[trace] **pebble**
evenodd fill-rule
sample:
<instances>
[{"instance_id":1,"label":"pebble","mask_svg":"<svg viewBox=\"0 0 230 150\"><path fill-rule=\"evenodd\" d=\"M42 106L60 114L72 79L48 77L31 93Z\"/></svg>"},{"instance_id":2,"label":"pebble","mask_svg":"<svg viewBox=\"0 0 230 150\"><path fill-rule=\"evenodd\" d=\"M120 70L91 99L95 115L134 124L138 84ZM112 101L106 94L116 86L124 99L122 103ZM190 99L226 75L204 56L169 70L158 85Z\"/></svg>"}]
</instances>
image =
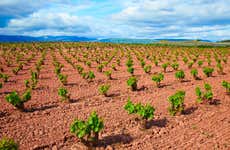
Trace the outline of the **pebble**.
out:
<instances>
[{"instance_id":1,"label":"pebble","mask_svg":"<svg viewBox=\"0 0 230 150\"><path fill-rule=\"evenodd\" d=\"M38 145L34 145L33 148L34 149L38 148L39 146Z\"/></svg>"},{"instance_id":2,"label":"pebble","mask_svg":"<svg viewBox=\"0 0 230 150\"><path fill-rule=\"evenodd\" d=\"M154 129L153 132L153 134L159 134L159 129Z\"/></svg>"},{"instance_id":3,"label":"pebble","mask_svg":"<svg viewBox=\"0 0 230 150\"><path fill-rule=\"evenodd\" d=\"M161 134L159 135L166 134L166 131L162 129L159 131L159 134Z\"/></svg>"},{"instance_id":4,"label":"pebble","mask_svg":"<svg viewBox=\"0 0 230 150\"><path fill-rule=\"evenodd\" d=\"M169 128L173 129L175 127L173 125L169 125Z\"/></svg>"},{"instance_id":5,"label":"pebble","mask_svg":"<svg viewBox=\"0 0 230 150\"><path fill-rule=\"evenodd\" d=\"M55 144L52 148L52 150L58 150L57 146Z\"/></svg>"},{"instance_id":6,"label":"pebble","mask_svg":"<svg viewBox=\"0 0 230 150\"><path fill-rule=\"evenodd\" d=\"M36 136L37 134L38 136L38 130L34 130L33 134Z\"/></svg>"},{"instance_id":7,"label":"pebble","mask_svg":"<svg viewBox=\"0 0 230 150\"><path fill-rule=\"evenodd\" d=\"M39 132L39 135L43 135L44 133L41 129Z\"/></svg>"},{"instance_id":8,"label":"pebble","mask_svg":"<svg viewBox=\"0 0 230 150\"><path fill-rule=\"evenodd\" d=\"M184 124L183 120L182 122L181 120L179 123L180 126L183 126Z\"/></svg>"},{"instance_id":9,"label":"pebble","mask_svg":"<svg viewBox=\"0 0 230 150\"><path fill-rule=\"evenodd\" d=\"M113 147L109 145L108 145L105 150L113 150Z\"/></svg>"},{"instance_id":10,"label":"pebble","mask_svg":"<svg viewBox=\"0 0 230 150\"><path fill-rule=\"evenodd\" d=\"M36 111L32 114L36 115L39 115L39 111Z\"/></svg>"}]
</instances>

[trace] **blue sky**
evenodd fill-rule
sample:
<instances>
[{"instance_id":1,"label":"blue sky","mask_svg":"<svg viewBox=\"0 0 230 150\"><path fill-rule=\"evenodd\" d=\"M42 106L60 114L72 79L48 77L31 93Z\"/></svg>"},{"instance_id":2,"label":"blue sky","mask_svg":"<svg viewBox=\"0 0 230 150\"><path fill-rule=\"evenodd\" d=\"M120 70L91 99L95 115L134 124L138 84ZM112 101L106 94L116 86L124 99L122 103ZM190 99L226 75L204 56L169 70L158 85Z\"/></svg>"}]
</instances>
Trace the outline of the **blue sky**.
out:
<instances>
[{"instance_id":1,"label":"blue sky","mask_svg":"<svg viewBox=\"0 0 230 150\"><path fill-rule=\"evenodd\" d=\"M56 35L72 35L88 37L105 38L149 38L153 39L158 38L176 38L217 40L230 39L230 0L194 0L190 1L186 0L0 0L0 34L9 35L26 35L33 36Z\"/></svg>"}]
</instances>

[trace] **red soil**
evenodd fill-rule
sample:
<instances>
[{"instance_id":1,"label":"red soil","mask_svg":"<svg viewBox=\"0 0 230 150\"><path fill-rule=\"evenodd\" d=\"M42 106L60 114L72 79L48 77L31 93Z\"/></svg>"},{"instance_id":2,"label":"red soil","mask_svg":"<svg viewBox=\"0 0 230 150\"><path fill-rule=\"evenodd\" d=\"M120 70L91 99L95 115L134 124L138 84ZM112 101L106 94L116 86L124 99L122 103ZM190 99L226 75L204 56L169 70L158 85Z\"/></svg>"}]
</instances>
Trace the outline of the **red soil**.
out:
<instances>
[{"instance_id":1,"label":"red soil","mask_svg":"<svg viewBox=\"0 0 230 150\"><path fill-rule=\"evenodd\" d=\"M221 85L222 80L230 81L230 68L229 61L224 67L225 75L220 75L215 71L212 77L206 78L201 69L196 65L193 67L198 68L199 74L202 80L194 80L190 73L190 69L181 61L179 67L185 71L187 82L181 83L174 78L175 71L169 67L162 84L165 86L162 88L157 88L155 84L151 79L151 75L145 74L135 57L133 57L134 61L135 75L139 78L138 86L139 90L132 92L127 88L126 81L130 75L126 70L125 64L126 60L122 59L122 66L118 66L116 71L112 73L113 80L108 80L104 74L96 71L95 64L92 64L91 70L95 71L96 78L93 82L87 83L71 65L67 63L59 53L55 53L58 61L64 65L63 74L68 74L68 83L67 88L71 94L72 103L62 103L56 91L61 84L55 75L50 52L48 52L43 66L41 72L37 89L32 91L32 100L28 101L25 105L27 112L19 112L11 105L5 101L6 93L15 90L21 92L25 89L23 81L30 77L29 69L34 66L36 60L41 56L38 56L29 64L16 76L11 73L11 68L4 67L5 71L11 74L10 81L4 84L0 92L0 137L10 137L15 139L20 145L20 149L24 150L35 149L60 149L64 150L71 149L77 149L78 139L70 133L69 129L70 125L75 118L86 119L94 109L104 121L105 127L100 135L101 143L97 149L165 149L230 149L230 96L226 94L225 90ZM128 115L123 107L127 101L128 96L134 102L150 103L156 108L155 117L149 124L150 128L144 131L140 131L133 115ZM186 115L170 116L167 110L169 104L167 100L168 96L173 94L178 90L186 90L185 103ZM195 86L203 86L204 82L210 83L213 87L214 99L219 103L215 105L195 105L196 98L195 91ZM98 86L104 83L112 84L109 93L109 98L98 94ZM161 67L152 66L152 73L162 71Z\"/></svg>"}]
</instances>

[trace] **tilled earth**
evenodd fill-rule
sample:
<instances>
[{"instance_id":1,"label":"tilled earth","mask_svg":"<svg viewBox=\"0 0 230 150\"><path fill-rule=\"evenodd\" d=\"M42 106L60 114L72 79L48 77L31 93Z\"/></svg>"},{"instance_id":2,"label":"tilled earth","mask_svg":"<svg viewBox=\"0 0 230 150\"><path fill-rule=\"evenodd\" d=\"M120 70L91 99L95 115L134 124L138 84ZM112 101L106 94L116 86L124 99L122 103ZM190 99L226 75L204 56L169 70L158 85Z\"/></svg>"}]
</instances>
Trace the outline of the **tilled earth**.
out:
<instances>
[{"instance_id":1,"label":"tilled earth","mask_svg":"<svg viewBox=\"0 0 230 150\"><path fill-rule=\"evenodd\" d=\"M230 149L230 97L221 85L222 80L230 81L230 65L226 64L224 68L225 75L220 75L215 71L212 77L208 78L204 76L202 69L195 65L194 67L199 69L199 75L202 80L194 80L190 74L190 70L180 61L180 68L184 70L186 75L186 82L181 83L174 78L175 71L169 68L162 83L163 88L157 88L155 84L151 79L151 75L145 73L135 59L134 62L135 74L138 78L138 91L131 92L127 87L126 81L130 75L126 72L125 59L122 60L121 65L117 70L112 73L113 80L108 80L104 74L97 72L94 63L90 69L95 72L96 78L93 82L86 82L71 65L67 63L59 53L56 54L57 60L65 66L62 72L68 75L68 83L67 88L71 94L71 103L64 103L60 101L57 91L61 84L54 72L54 68L51 54L48 52L42 69L37 88L32 91L32 99L25 104L26 112L19 112L11 105L5 101L6 94L14 90L21 92L25 90L24 81L30 77L29 69L34 67L39 55L16 76L11 73L11 68L3 68L11 74L10 81L4 84L0 92L0 137L10 137L15 139L19 144L21 150L58 149L63 150L85 148L80 146L78 139L70 133L69 129L70 125L75 118L86 119L92 111L96 111L103 120L105 126L100 135L100 144L96 149L226 149ZM136 116L128 114L123 108L129 96L133 102L149 103L154 106L156 110L154 119L148 123L149 128L143 131L139 129ZM169 116L167 109L169 105L167 98L178 90L186 90L185 103L185 114L177 116ZM213 88L214 98L217 104L213 105L197 105L195 102L196 98L195 91L195 86L203 86L205 82L210 83ZM104 97L98 93L98 86L104 83L108 83L112 85L109 91L109 97ZM162 71L161 67L155 67L152 63L152 73Z\"/></svg>"}]
</instances>

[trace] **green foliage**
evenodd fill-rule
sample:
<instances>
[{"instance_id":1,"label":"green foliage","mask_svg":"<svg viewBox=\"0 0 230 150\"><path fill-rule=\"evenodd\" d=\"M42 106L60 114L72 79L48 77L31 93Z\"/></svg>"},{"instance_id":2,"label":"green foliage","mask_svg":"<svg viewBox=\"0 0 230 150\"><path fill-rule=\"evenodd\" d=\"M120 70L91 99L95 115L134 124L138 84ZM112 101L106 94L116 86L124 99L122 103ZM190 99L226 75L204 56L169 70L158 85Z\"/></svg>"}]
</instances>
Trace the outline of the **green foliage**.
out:
<instances>
[{"instance_id":1,"label":"green foliage","mask_svg":"<svg viewBox=\"0 0 230 150\"><path fill-rule=\"evenodd\" d=\"M159 64L158 60L154 60L155 67L156 66L158 66L158 62Z\"/></svg>"},{"instance_id":2,"label":"green foliage","mask_svg":"<svg viewBox=\"0 0 230 150\"><path fill-rule=\"evenodd\" d=\"M140 60L142 61L140 63L142 68L144 68L145 64L146 64L144 60Z\"/></svg>"},{"instance_id":3,"label":"green foliage","mask_svg":"<svg viewBox=\"0 0 230 150\"><path fill-rule=\"evenodd\" d=\"M196 69L192 69L191 72L190 72L193 77L193 78L197 80L198 78L198 70Z\"/></svg>"},{"instance_id":4,"label":"green foliage","mask_svg":"<svg viewBox=\"0 0 230 150\"><path fill-rule=\"evenodd\" d=\"M174 70L178 70L179 66L179 64L178 63L175 63L171 64L171 66Z\"/></svg>"},{"instance_id":5,"label":"green foliage","mask_svg":"<svg viewBox=\"0 0 230 150\"><path fill-rule=\"evenodd\" d=\"M107 67L107 66L109 63L110 62L106 61L102 63L104 64L103 65Z\"/></svg>"},{"instance_id":6,"label":"green foliage","mask_svg":"<svg viewBox=\"0 0 230 150\"><path fill-rule=\"evenodd\" d=\"M22 96L22 102L26 102L31 99L31 93L30 89L29 89L25 91Z\"/></svg>"},{"instance_id":7,"label":"green foliage","mask_svg":"<svg viewBox=\"0 0 230 150\"><path fill-rule=\"evenodd\" d=\"M38 79L38 72L35 72L31 71L31 79L34 80Z\"/></svg>"},{"instance_id":8,"label":"green foliage","mask_svg":"<svg viewBox=\"0 0 230 150\"><path fill-rule=\"evenodd\" d=\"M127 81L127 85L130 86L132 91L136 90L137 88L137 81L138 81L136 77L130 77Z\"/></svg>"},{"instance_id":9,"label":"green foliage","mask_svg":"<svg viewBox=\"0 0 230 150\"><path fill-rule=\"evenodd\" d=\"M1 73L0 74L0 78L2 78L4 82L8 82L9 76L9 75Z\"/></svg>"},{"instance_id":10,"label":"green foliage","mask_svg":"<svg viewBox=\"0 0 230 150\"><path fill-rule=\"evenodd\" d=\"M204 96L206 100L212 100L213 98L213 94L211 90L208 90L205 94L204 92Z\"/></svg>"},{"instance_id":11,"label":"green foliage","mask_svg":"<svg viewBox=\"0 0 230 150\"><path fill-rule=\"evenodd\" d=\"M221 60L226 64L227 64L227 60L229 60L225 57Z\"/></svg>"},{"instance_id":12,"label":"green foliage","mask_svg":"<svg viewBox=\"0 0 230 150\"><path fill-rule=\"evenodd\" d=\"M60 73L59 75L58 73L58 77L62 84L65 85L67 84L67 77L69 76L65 75L64 75Z\"/></svg>"},{"instance_id":13,"label":"green foliage","mask_svg":"<svg viewBox=\"0 0 230 150\"><path fill-rule=\"evenodd\" d=\"M40 72L41 68L41 65L36 64L35 67L36 71L39 72Z\"/></svg>"},{"instance_id":14,"label":"green foliage","mask_svg":"<svg viewBox=\"0 0 230 150\"><path fill-rule=\"evenodd\" d=\"M128 67L127 70L129 73L133 75L134 71L134 68L132 67Z\"/></svg>"},{"instance_id":15,"label":"green foliage","mask_svg":"<svg viewBox=\"0 0 230 150\"><path fill-rule=\"evenodd\" d=\"M203 61L201 60L198 61L198 65L200 68L203 64Z\"/></svg>"},{"instance_id":16,"label":"green foliage","mask_svg":"<svg viewBox=\"0 0 230 150\"><path fill-rule=\"evenodd\" d=\"M161 73L157 74L152 76L152 80L156 82L158 88L159 86L160 88L160 82L164 79L164 75Z\"/></svg>"},{"instance_id":17,"label":"green foliage","mask_svg":"<svg viewBox=\"0 0 230 150\"><path fill-rule=\"evenodd\" d=\"M140 103L136 104L133 104L130 99L131 98L129 98L125 106L124 105L124 109L129 113L127 114L137 114L143 119L150 120L148 119L153 119L155 110L152 106L148 104L144 105Z\"/></svg>"},{"instance_id":18,"label":"green foliage","mask_svg":"<svg viewBox=\"0 0 230 150\"><path fill-rule=\"evenodd\" d=\"M81 75L84 79L89 79L87 80L92 81L95 77L95 75L93 71L88 71L90 72L82 72Z\"/></svg>"},{"instance_id":19,"label":"green foliage","mask_svg":"<svg viewBox=\"0 0 230 150\"><path fill-rule=\"evenodd\" d=\"M95 133L96 133L100 132L103 128L104 126L103 122L98 116L96 112L92 112L88 119L88 125L91 130Z\"/></svg>"},{"instance_id":20,"label":"green foliage","mask_svg":"<svg viewBox=\"0 0 230 150\"><path fill-rule=\"evenodd\" d=\"M207 60L209 67L211 64L211 59L209 57Z\"/></svg>"},{"instance_id":21,"label":"green foliage","mask_svg":"<svg viewBox=\"0 0 230 150\"><path fill-rule=\"evenodd\" d=\"M19 95L16 91L12 92L10 94L6 95L5 100L6 98L6 101L10 103L14 106L18 108L22 107L23 103L21 100L20 96Z\"/></svg>"},{"instance_id":22,"label":"green foliage","mask_svg":"<svg viewBox=\"0 0 230 150\"><path fill-rule=\"evenodd\" d=\"M150 73L151 71L151 65L146 65L144 68L145 73Z\"/></svg>"},{"instance_id":23,"label":"green foliage","mask_svg":"<svg viewBox=\"0 0 230 150\"><path fill-rule=\"evenodd\" d=\"M89 71L88 74L88 78L90 81L94 79L95 77L95 75L93 71Z\"/></svg>"},{"instance_id":24,"label":"green foliage","mask_svg":"<svg viewBox=\"0 0 230 150\"><path fill-rule=\"evenodd\" d=\"M110 87L111 86L106 84L104 85L99 86L99 90L98 88L100 94L107 96L107 93Z\"/></svg>"},{"instance_id":25,"label":"green foliage","mask_svg":"<svg viewBox=\"0 0 230 150\"><path fill-rule=\"evenodd\" d=\"M146 106L142 105L141 106L140 108L139 108L137 112L143 119L148 119L146 120L151 119L155 116L154 115L155 109L149 104L144 105Z\"/></svg>"},{"instance_id":26,"label":"green foliage","mask_svg":"<svg viewBox=\"0 0 230 150\"><path fill-rule=\"evenodd\" d=\"M104 74L106 75L108 79L112 79L111 75L112 73L112 71L108 70L110 71L105 71Z\"/></svg>"},{"instance_id":27,"label":"green foliage","mask_svg":"<svg viewBox=\"0 0 230 150\"><path fill-rule=\"evenodd\" d=\"M188 58L186 57L184 57L183 60L185 64L188 62Z\"/></svg>"},{"instance_id":28,"label":"green foliage","mask_svg":"<svg viewBox=\"0 0 230 150\"><path fill-rule=\"evenodd\" d=\"M69 97L67 89L63 87L60 87L58 90L58 94L62 99L62 101L66 101L67 100L68 102L69 98Z\"/></svg>"},{"instance_id":29,"label":"green foliage","mask_svg":"<svg viewBox=\"0 0 230 150\"><path fill-rule=\"evenodd\" d=\"M117 59L116 62L119 67L120 65L120 59Z\"/></svg>"},{"instance_id":30,"label":"green foliage","mask_svg":"<svg viewBox=\"0 0 230 150\"><path fill-rule=\"evenodd\" d=\"M217 63L221 63L221 59L218 58L218 56L215 56L215 59Z\"/></svg>"},{"instance_id":31,"label":"green foliage","mask_svg":"<svg viewBox=\"0 0 230 150\"><path fill-rule=\"evenodd\" d=\"M14 68L12 71L16 76L18 73L21 69L18 67Z\"/></svg>"},{"instance_id":32,"label":"green foliage","mask_svg":"<svg viewBox=\"0 0 230 150\"><path fill-rule=\"evenodd\" d=\"M58 65L56 66L55 67L55 71L56 75L60 74L61 72L62 67L63 69L63 65Z\"/></svg>"},{"instance_id":33,"label":"green foliage","mask_svg":"<svg viewBox=\"0 0 230 150\"><path fill-rule=\"evenodd\" d=\"M180 112L178 113L182 113L184 110L184 103L185 91L179 91L177 92L173 95L168 98L169 103L170 101L171 106L168 108L170 115L174 115L173 116L177 113Z\"/></svg>"},{"instance_id":34,"label":"green foliage","mask_svg":"<svg viewBox=\"0 0 230 150\"><path fill-rule=\"evenodd\" d=\"M87 61L86 64L88 67L91 67L91 62L89 61Z\"/></svg>"},{"instance_id":35,"label":"green foliage","mask_svg":"<svg viewBox=\"0 0 230 150\"><path fill-rule=\"evenodd\" d=\"M217 69L219 70L217 70L219 74L224 74L222 65L220 64L222 63L217 63Z\"/></svg>"},{"instance_id":36,"label":"green foliage","mask_svg":"<svg viewBox=\"0 0 230 150\"><path fill-rule=\"evenodd\" d=\"M9 67L13 64L12 61L8 60L6 60L6 64L8 68Z\"/></svg>"},{"instance_id":37,"label":"green foliage","mask_svg":"<svg viewBox=\"0 0 230 150\"><path fill-rule=\"evenodd\" d=\"M101 64L97 66L97 70L98 72L102 72L102 71L104 67L104 66L105 65Z\"/></svg>"},{"instance_id":38,"label":"green foliage","mask_svg":"<svg viewBox=\"0 0 230 150\"><path fill-rule=\"evenodd\" d=\"M230 92L230 83L224 80L223 82L222 80L222 85L226 90L229 94Z\"/></svg>"},{"instance_id":39,"label":"green foliage","mask_svg":"<svg viewBox=\"0 0 230 150\"><path fill-rule=\"evenodd\" d=\"M211 77L214 70L214 69L209 67L205 67L204 69L203 67L203 72L207 77Z\"/></svg>"},{"instance_id":40,"label":"green foliage","mask_svg":"<svg viewBox=\"0 0 230 150\"><path fill-rule=\"evenodd\" d=\"M128 59L126 63L126 65L128 68L133 66L133 60L132 59Z\"/></svg>"},{"instance_id":41,"label":"green foliage","mask_svg":"<svg viewBox=\"0 0 230 150\"><path fill-rule=\"evenodd\" d=\"M71 124L70 131L70 132L75 134L77 137L81 139L81 138L85 137L85 136L90 134L90 129L88 125L85 121L82 121L77 119Z\"/></svg>"},{"instance_id":42,"label":"green foliage","mask_svg":"<svg viewBox=\"0 0 230 150\"><path fill-rule=\"evenodd\" d=\"M22 97L20 97L20 96L16 91L12 92L9 94L7 94L5 98L7 102L11 103L12 105L19 109L23 110L24 108L24 102L26 102L31 99L31 92L30 90L26 90L22 95Z\"/></svg>"},{"instance_id":43,"label":"green foliage","mask_svg":"<svg viewBox=\"0 0 230 150\"><path fill-rule=\"evenodd\" d=\"M136 109L135 106L130 99L131 98L129 98L125 106L124 107L125 110L129 112L127 113L130 114L136 113Z\"/></svg>"},{"instance_id":44,"label":"green foliage","mask_svg":"<svg viewBox=\"0 0 230 150\"><path fill-rule=\"evenodd\" d=\"M184 79L185 78L185 74L183 70L180 70L175 73L175 77L180 80Z\"/></svg>"},{"instance_id":45,"label":"green foliage","mask_svg":"<svg viewBox=\"0 0 230 150\"><path fill-rule=\"evenodd\" d=\"M104 127L104 125L102 119L99 118L96 112L92 112L87 121L79 120L80 119L75 119L75 121L71 124L70 128L70 132L74 134L80 139L83 141L81 142L97 142L98 140L98 134Z\"/></svg>"},{"instance_id":46,"label":"green foliage","mask_svg":"<svg viewBox=\"0 0 230 150\"><path fill-rule=\"evenodd\" d=\"M204 87L207 91L212 89L211 85L206 83L205 82Z\"/></svg>"},{"instance_id":47,"label":"green foliage","mask_svg":"<svg viewBox=\"0 0 230 150\"><path fill-rule=\"evenodd\" d=\"M194 61L191 61L190 63L189 61L188 68L192 68L192 67L194 63Z\"/></svg>"},{"instance_id":48,"label":"green foliage","mask_svg":"<svg viewBox=\"0 0 230 150\"><path fill-rule=\"evenodd\" d=\"M196 87L195 90L197 97L197 102L200 103L206 102L211 103L211 102L213 98L212 88L210 84L205 83L204 87L205 91L203 92L200 87Z\"/></svg>"},{"instance_id":49,"label":"green foliage","mask_svg":"<svg viewBox=\"0 0 230 150\"><path fill-rule=\"evenodd\" d=\"M82 72L81 75L83 79L87 79L88 77L87 76L87 72Z\"/></svg>"},{"instance_id":50,"label":"green foliage","mask_svg":"<svg viewBox=\"0 0 230 150\"><path fill-rule=\"evenodd\" d=\"M202 92L200 88L201 87L196 87L195 90L196 95L198 96L197 101L198 102L202 102Z\"/></svg>"},{"instance_id":51,"label":"green foliage","mask_svg":"<svg viewBox=\"0 0 230 150\"><path fill-rule=\"evenodd\" d=\"M30 78L31 82L31 85L32 89L36 89L35 88L38 82L38 72L35 72L31 71L31 80Z\"/></svg>"},{"instance_id":52,"label":"green foliage","mask_svg":"<svg viewBox=\"0 0 230 150\"><path fill-rule=\"evenodd\" d=\"M30 87L28 78L27 80L24 80L24 83L27 89L28 88Z\"/></svg>"},{"instance_id":53,"label":"green foliage","mask_svg":"<svg viewBox=\"0 0 230 150\"><path fill-rule=\"evenodd\" d=\"M115 64L112 64L111 68L115 71L117 70Z\"/></svg>"},{"instance_id":54,"label":"green foliage","mask_svg":"<svg viewBox=\"0 0 230 150\"><path fill-rule=\"evenodd\" d=\"M164 71L165 73L168 66L168 63L164 63L163 65L162 63L162 67Z\"/></svg>"},{"instance_id":55,"label":"green foliage","mask_svg":"<svg viewBox=\"0 0 230 150\"><path fill-rule=\"evenodd\" d=\"M81 74L83 72L84 68L82 66L78 65L76 65L76 68L79 74Z\"/></svg>"},{"instance_id":56,"label":"green foliage","mask_svg":"<svg viewBox=\"0 0 230 150\"><path fill-rule=\"evenodd\" d=\"M0 90L3 86L3 85L0 81Z\"/></svg>"},{"instance_id":57,"label":"green foliage","mask_svg":"<svg viewBox=\"0 0 230 150\"><path fill-rule=\"evenodd\" d=\"M19 147L17 143L15 143L13 139L6 138L2 138L0 141L0 150L18 150Z\"/></svg>"}]
</instances>

